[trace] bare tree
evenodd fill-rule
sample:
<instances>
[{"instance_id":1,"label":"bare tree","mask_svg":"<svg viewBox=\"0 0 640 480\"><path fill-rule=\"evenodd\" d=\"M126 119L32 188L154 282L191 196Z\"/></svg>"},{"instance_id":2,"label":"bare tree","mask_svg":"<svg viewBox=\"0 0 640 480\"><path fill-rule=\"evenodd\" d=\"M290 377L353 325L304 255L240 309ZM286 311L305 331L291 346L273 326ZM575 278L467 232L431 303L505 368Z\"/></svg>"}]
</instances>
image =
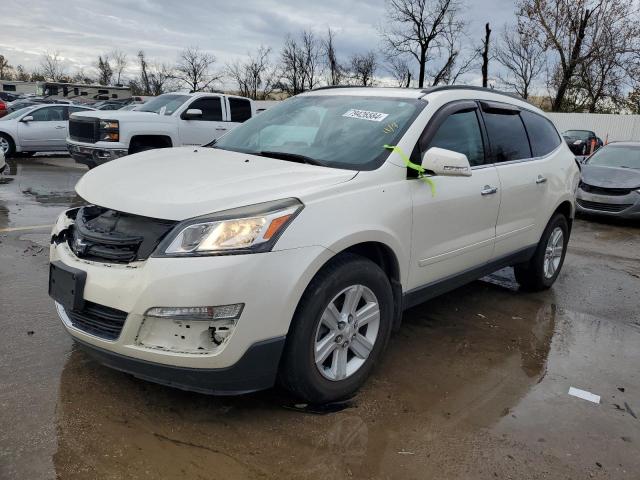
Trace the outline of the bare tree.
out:
<instances>
[{"instance_id":1,"label":"bare tree","mask_svg":"<svg viewBox=\"0 0 640 480\"><path fill-rule=\"evenodd\" d=\"M390 73L392 77L396 82L398 87L402 87L407 88L411 85L412 73L408 63L406 60L400 57L391 57L387 62L385 70Z\"/></svg>"},{"instance_id":2,"label":"bare tree","mask_svg":"<svg viewBox=\"0 0 640 480\"><path fill-rule=\"evenodd\" d=\"M351 56L349 64L350 66L350 76L358 85L367 86L371 86L373 83L375 73L377 69L377 62L375 54L372 50L364 54L355 54Z\"/></svg>"},{"instance_id":3,"label":"bare tree","mask_svg":"<svg viewBox=\"0 0 640 480\"><path fill-rule=\"evenodd\" d=\"M86 74L83 68L79 68L74 74L71 78L71 79L73 83L84 84L90 84L94 83L94 80L88 76Z\"/></svg>"},{"instance_id":4,"label":"bare tree","mask_svg":"<svg viewBox=\"0 0 640 480\"><path fill-rule=\"evenodd\" d=\"M244 62L237 61L227 66L227 74L237 85L241 95L257 100L262 100L267 99L274 89L277 83L277 77L275 68L270 65L269 57L271 52L269 47L261 46L254 55L249 55L248 60Z\"/></svg>"},{"instance_id":5,"label":"bare tree","mask_svg":"<svg viewBox=\"0 0 640 480\"><path fill-rule=\"evenodd\" d=\"M0 55L0 79L10 80L13 76L13 69L6 58L2 55Z\"/></svg>"},{"instance_id":6,"label":"bare tree","mask_svg":"<svg viewBox=\"0 0 640 480\"><path fill-rule=\"evenodd\" d=\"M448 15L443 25L442 33L439 38L434 49L434 58L432 62L434 69L429 69L427 73L431 79L431 85L450 84L456 83L460 77L473 69L476 64L477 57L480 53L478 49L467 49L463 48L462 41L463 37L460 32L465 25L453 15Z\"/></svg>"},{"instance_id":7,"label":"bare tree","mask_svg":"<svg viewBox=\"0 0 640 480\"><path fill-rule=\"evenodd\" d=\"M96 64L96 68L98 72L98 76L97 80L100 85L110 85L113 77L113 72L108 55L104 55L104 59L102 55L99 56Z\"/></svg>"},{"instance_id":8,"label":"bare tree","mask_svg":"<svg viewBox=\"0 0 640 480\"><path fill-rule=\"evenodd\" d=\"M490 28L490 24L486 22L485 29L485 36L483 41L482 56L482 86L486 88L488 85L488 75L489 61L490 57L489 54L489 50L490 36L492 31Z\"/></svg>"},{"instance_id":9,"label":"bare tree","mask_svg":"<svg viewBox=\"0 0 640 480\"><path fill-rule=\"evenodd\" d=\"M211 87L212 84L220 79L221 75L212 73L211 70L216 61L215 56L202 51L197 47L189 47L182 51L175 69L177 79L184 83L191 92L196 92L205 90Z\"/></svg>"},{"instance_id":10,"label":"bare tree","mask_svg":"<svg viewBox=\"0 0 640 480\"><path fill-rule=\"evenodd\" d=\"M123 71L127 68L128 64L128 59L126 53L118 49L116 49L111 52L110 56L113 61L113 72L116 78L115 85L121 85Z\"/></svg>"},{"instance_id":11,"label":"bare tree","mask_svg":"<svg viewBox=\"0 0 640 480\"><path fill-rule=\"evenodd\" d=\"M514 91L525 100L530 96L532 84L542 71L545 65L545 53L536 39L536 32L519 22L514 31L505 27L501 36L501 42L496 51L496 60L505 68L505 73L497 75L501 83Z\"/></svg>"},{"instance_id":12,"label":"bare tree","mask_svg":"<svg viewBox=\"0 0 640 480\"><path fill-rule=\"evenodd\" d=\"M42 55L40 65L40 70L39 74L43 77L44 80L57 81L61 81L66 76L64 63L58 51L53 52L47 51Z\"/></svg>"},{"instance_id":13,"label":"bare tree","mask_svg":"<svg viewBox=\"0 0 640 480\"><path fill-rule=\"evenodd\" d=\"M303 31L299 40L289 35L285 39L280 58L280 78L279 87L284 91L291 95L295 95L309 89L313 89L316 85L319 79L320 69L320 48L319 43L312 32Z\"/></svg>"},{"instance_id":14,"label":"bare tree","mask_svg":"<svg viewBox=\"0 0 640 480\"><path fill-rule=\"evenodd\" d=\"M446 33L451 23L458 23L458 28L448 30L459 33L463 30L464 23L457 20L460 4L458 0L387 0L387 14L390 26L383 28L381 32L387 55L408 55L414 58L419 67L418 85L421 89L424 85L428 62L436 49L440 48L439 42Z\"/></svg>"},{"instance_id":15,"label":"bare tree","mask_svg":"<svg viewBox=\"0 0 640 480\"><path fill-rule=\"evenodd\" d=\"M137 54L140 66L140 79L138 84L134 83L132 90L135 90L136 85L138 88L139 94L144 95L151 95L151 86L148 69L148 64L144 53L141 49Z\"/></svg>"},{"instance_id":16,"label":"bare tree","mask_svg":"<svg viewBox=\"0 0 640 480\"><path fill-rule=\"evenodd\" d=\"M155 96L160 95L166 92L178 90L179 86L177 83L177 78L175 72L172 67L163 63L161 64L155 64L151 67L147 66L147 73L149 81L149 87L150 89L149 94Z\"/></svg>"},{"instance_id":17,"label":"bare tree","mask_svg":"<svg viewBox=\"0 0 640 480\"><path fill-rule=\"evenodd\" d=\"M30 77L29 73L26 71L23 65L17 65L15 70L16 70L15 78L19 81L29 81Z\"/></svg>"},{"instance_id":18,"label":"bare tree","mask_svg":"<svg viewBox=\"0 0 640 480\"><path fill-rule=\"evenodd\" d=\"M334 43L335 33L328 27L327 36L322 42L322 51L324 58L325 68L326 66L328 74L327 83L331 86L336 86L341 84L343 79L344 73L343 68L338 61Z\"/></svg>"}]
</instances>

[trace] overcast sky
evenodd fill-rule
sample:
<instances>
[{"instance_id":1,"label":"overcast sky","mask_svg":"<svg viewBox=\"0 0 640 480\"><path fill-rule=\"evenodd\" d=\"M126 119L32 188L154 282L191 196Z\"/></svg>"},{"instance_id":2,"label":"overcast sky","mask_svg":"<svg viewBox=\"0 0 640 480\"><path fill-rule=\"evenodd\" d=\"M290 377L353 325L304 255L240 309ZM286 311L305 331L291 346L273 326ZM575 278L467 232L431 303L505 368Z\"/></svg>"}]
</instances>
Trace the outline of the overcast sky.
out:
<instances>
[{"instance_id":1,"label":"overcast sky","mask_svg":"<svg viewBox=\"0 0 640 480\"><path fill-rule=\"evenodd\" d=\"M381 45L378 30L385 20L385 0L324 0L306 3L298 0L245 0L241 1L171 0L2 0L0 30L0 54L4 54L12 65L23 64L28 70L37 66L44 51L58 51L65 59L68 71L72 72L79 67L92 76L97 55L118 48L127 53L133 62L137 50L143 49L152 62L175 63L179 50L188 46L198 46L215 54L220 66L253 50L262 44L270 46L278 53L286 33L297 33L303 29L309 29L322 33L329 27L337 32L336 43L340 57L377 48ZM468 31L474 42L479 43L483 35L484 23L489 21L497 34L504 24L513 22L515 0L467 0L463 15L469 24Z\"/></svg>"}]
</instances>

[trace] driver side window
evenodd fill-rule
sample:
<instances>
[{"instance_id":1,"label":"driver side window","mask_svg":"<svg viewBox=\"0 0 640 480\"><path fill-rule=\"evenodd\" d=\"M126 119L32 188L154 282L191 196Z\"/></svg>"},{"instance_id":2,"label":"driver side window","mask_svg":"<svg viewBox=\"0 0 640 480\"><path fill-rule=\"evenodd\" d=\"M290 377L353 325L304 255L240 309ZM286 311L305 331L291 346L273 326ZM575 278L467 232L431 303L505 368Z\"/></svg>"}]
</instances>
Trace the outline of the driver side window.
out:
<instances>
[{"instance_id":1,"label":"driver side window","mask_svg":"<svg viewBox=\"0 0 640 480\"><path fill-rule=\"evenodd\" d=\"M221 99L218 97L199 98L191 104L187 109L198 109L202 111L202 117L198 120L207 121L223 121L222 112Z\"/></svg>"},{"instance_id":2,"label":"driver side window","mask_svg":"<svg viewBox=\"0 0 640 480\"><path fill-rule=\"evenodd\" d=\"M467 157L471 166L481 165L485 163L484 148L483 140L476 112L475 110L456 112L449 116L440 126L425 151L433 147L437 147L465 154Z\"/></svg>"}]
</instances>

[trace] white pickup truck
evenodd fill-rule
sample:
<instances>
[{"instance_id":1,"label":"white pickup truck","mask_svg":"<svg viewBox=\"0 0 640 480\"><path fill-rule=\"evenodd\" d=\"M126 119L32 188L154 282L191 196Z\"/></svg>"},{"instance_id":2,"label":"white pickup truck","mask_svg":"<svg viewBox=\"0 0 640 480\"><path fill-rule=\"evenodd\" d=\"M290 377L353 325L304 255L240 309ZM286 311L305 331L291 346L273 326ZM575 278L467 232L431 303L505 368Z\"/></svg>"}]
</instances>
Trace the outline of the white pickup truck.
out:
<instances>
[{"instance_id":1,"label":"white pickup truck","mask_svg":"<svg viewBox=\"0 0 640 480\"><path fill-rule=\"evenodd\" d=\"M91 168L116 158L150 149L207 144L241 123L255 115L255 104L247 98L214 93L170 93L161 95L132 111L94 111L72 115L69 120L69 135L67 139L67 149L76 162L84 164Z\"/></svg>"}]
</instances>

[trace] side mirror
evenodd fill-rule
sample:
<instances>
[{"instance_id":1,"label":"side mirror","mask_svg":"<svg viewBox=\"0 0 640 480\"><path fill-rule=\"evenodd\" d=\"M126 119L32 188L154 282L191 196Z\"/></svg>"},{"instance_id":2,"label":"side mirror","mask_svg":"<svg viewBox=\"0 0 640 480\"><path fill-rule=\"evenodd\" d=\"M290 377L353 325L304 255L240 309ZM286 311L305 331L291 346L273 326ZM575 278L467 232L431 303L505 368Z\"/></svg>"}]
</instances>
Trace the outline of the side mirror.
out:
<instances>
[{"instance_id":1,"label":"side mirror","mask_svg":"<svg viewBox=\"0 0 640 480\"><path fill-rule=\"evenodd\" d=\"M422 167L433 172L437 175L444 176L463 176L467 177L472 175L472 170L466 155L464 154L436 147L432 147L423 155Z\"/></svg>"},{"instance_id":2,"label":"side mirror","mask_svg":"<svg viewBox=\"0 0 640 480\"><path fill-rule=\"evenodd\" d=\"M188 109L182 116L183 119L188 120L197 119L202 118L203 114L202 110L198 109Z\"/></svg>"},{"instance_id":3,"label":"side mirror","mask_svg":"<svg viewBox=\"0 0 640 480\"><path fill-rule=\"evenodd\" d=\"M30 122L34 120L33 116L29 115L27 115L21 119L21 121L26 123Z\"/></svg>"}]
</instances>

